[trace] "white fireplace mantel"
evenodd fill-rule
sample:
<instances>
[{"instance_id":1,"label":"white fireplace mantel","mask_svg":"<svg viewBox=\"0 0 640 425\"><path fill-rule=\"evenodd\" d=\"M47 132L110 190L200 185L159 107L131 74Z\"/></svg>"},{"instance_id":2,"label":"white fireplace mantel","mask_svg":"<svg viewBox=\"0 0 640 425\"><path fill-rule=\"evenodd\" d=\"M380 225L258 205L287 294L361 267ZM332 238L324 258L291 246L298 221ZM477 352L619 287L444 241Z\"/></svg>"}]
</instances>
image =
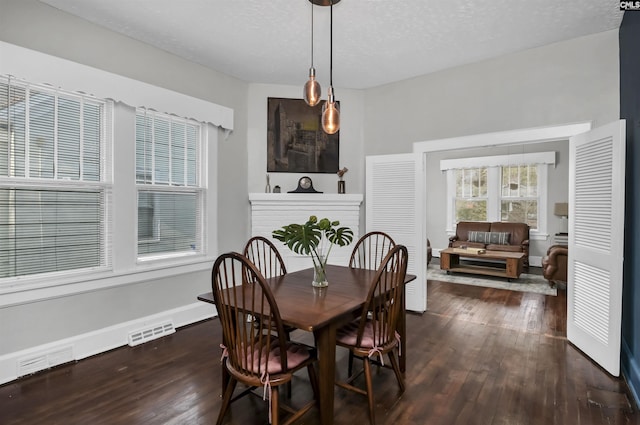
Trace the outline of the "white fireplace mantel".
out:
<instances>
[{"instance_id":1,"label":"white fireplace mantel","mask_svg":"<svg viewBox=\"0 0 640 425\"><path fill-rule=\"evenodd\" d=\"M363 194L327 194L293 193L249 193L249 199L251 206L251 232L253 236L262 236L270 238L278 248L286 264L288 272L310 267L312 261L306 256L300 256L291 251L280 242L272 238L272 231L292 223L298 223L302 224L308 220L309 216L315 215L320 219L325 217L333 221L338 220L341 226L349 227L354 233L354 240L348 247L333 246L328 260L329 264L347 265L355 242L359 237L360 209L363 199Z\"/></svg>"}]
</instances>

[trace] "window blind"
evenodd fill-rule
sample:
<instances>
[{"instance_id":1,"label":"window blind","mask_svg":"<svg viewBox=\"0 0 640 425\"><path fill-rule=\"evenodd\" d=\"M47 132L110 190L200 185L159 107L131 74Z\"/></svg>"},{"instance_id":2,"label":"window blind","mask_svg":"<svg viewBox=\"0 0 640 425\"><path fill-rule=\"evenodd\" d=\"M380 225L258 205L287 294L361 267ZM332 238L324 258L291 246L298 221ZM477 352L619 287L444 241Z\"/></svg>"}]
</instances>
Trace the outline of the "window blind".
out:
<instances>
[{"instance_id":1,"label":"window blind","mask_svg":"<svg viewBox=\"0 0 640 425\"><path fill-rule=\"evenodd\" d=\"M109 252L107 228L107 206L110 193L109 186L103 181L102 170L109 155L103 152L106 137L107 103L90 97L15 81L3 76L0 80L0 278L4 278L80 269L107 267L109 260Z\"/></svg>"},{"instance_id":2,"label":"window blind","mask_svg":"<svg viewBox=\"0 0 640 425\"><path fill-rule=\"evenodd\" d=\"M199 173L200 171L201 123L151 111L140 109L136 115L136 182L138 186L138 257L142 259L162 255L181 255L185 253L202 252L203 229L202 222L203 210L203 189L200 185Z\"/></svg>"}]
</instances>

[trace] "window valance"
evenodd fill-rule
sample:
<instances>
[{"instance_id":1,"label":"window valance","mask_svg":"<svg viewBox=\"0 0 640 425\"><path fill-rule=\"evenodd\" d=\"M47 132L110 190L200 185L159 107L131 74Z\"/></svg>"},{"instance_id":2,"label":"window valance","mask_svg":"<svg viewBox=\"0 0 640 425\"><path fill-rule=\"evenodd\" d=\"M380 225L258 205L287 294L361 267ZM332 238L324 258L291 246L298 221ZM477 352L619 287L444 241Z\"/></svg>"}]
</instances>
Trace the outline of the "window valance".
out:
<instances>
[{"instance_id":1,"label":"window valance","mask_svg":"<svg viewBox=\"0 0 640 425\"><path fill-rule=\"evenodd\" d=\"M555 165L556 153L552 151L550 152L540 152L521 154L515 154L494 156L474 157L467 158L447 159L440 161L440 170L443 171L453 169L457 169L476 168L483 167L528 165L535 164L546 164Z\"/></svg>"},{"instance_id":2,"label":"window valance","mask_svg":"<svg viewBox=\"0 0 640 425\"><path fill-rule=\"evenodd\" d=\"M98 98L112 99L134 107L144 107L158 111L213 124L229 131L233 130L234 111L230 108L170 90L95 68L0 41L0 75L10 75L18 79L36 83L48 84L52 86L92 95Z\"/></svg>"}]
</instances>

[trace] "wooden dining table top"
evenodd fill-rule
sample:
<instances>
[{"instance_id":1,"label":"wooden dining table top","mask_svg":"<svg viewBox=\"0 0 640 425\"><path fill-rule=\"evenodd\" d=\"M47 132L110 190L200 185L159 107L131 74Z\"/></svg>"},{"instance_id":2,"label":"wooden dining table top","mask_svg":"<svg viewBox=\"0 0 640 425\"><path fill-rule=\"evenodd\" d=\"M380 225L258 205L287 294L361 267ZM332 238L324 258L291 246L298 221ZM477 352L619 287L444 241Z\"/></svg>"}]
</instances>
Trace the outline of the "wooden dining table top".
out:
<instances>
[{"instance_id":1,"label":"wooden dining table top","mask_svg":"<svg viewBox=\"0 0 640 425\"><path fill-rule=\"evenodd\" d=\"M313 278L313 268L306 269L271 278L266 279L277 303L283 323L300 329L312 332L334 321L339 317L346 316L360 309L366 301L370 287L376 271L364 269L332 265L327 265L327 274L329 285L323 288L313 287L311 283ZM212 291L198 296L198 300L214 303ZM405 278L405 284L415 279L415 275L407 274Z\"/></svg>"}]
</instances>

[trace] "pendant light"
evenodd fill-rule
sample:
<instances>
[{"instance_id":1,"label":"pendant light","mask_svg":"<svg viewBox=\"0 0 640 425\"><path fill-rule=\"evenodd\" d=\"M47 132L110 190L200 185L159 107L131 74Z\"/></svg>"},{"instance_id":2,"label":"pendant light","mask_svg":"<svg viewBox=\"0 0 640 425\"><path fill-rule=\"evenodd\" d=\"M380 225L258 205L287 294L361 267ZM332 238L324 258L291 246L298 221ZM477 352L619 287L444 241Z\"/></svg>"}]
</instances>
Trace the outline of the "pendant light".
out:
<instances>
[{"instance_id":1,"label":"pendant light","mask_svg":"<svg viewBox=\"0 0 640 425\"><path fill-rule=\"evenodd\" d=\"M340 129L340 115L338 106L335 101L332 79L332 36L333 12L332 14L334 0L330 0L330 83L328 91L328 98L322 109L322 117L321 121L323 130L328 134L334 134Z\"/></svg>"},{"instance_id":2,"label":"pendant light","mask_svg":"<svg viewBox=\"0 0 640 425\"><path fill-rule=\"evenodd\" d=\"M314 57L313 52L313 44L314 39L313 35L314 33L313 29L314 21L313 14L314 4L312 1L311 6L311 66L309 70L309 80L305 83L303 91L303 97L305 101L309 106L313 106L317 105L320 101L321 95L321 88L319 82L315 79L315 75L316 71L313 65L313 61Z\"/></svg>"}]
</instances>

